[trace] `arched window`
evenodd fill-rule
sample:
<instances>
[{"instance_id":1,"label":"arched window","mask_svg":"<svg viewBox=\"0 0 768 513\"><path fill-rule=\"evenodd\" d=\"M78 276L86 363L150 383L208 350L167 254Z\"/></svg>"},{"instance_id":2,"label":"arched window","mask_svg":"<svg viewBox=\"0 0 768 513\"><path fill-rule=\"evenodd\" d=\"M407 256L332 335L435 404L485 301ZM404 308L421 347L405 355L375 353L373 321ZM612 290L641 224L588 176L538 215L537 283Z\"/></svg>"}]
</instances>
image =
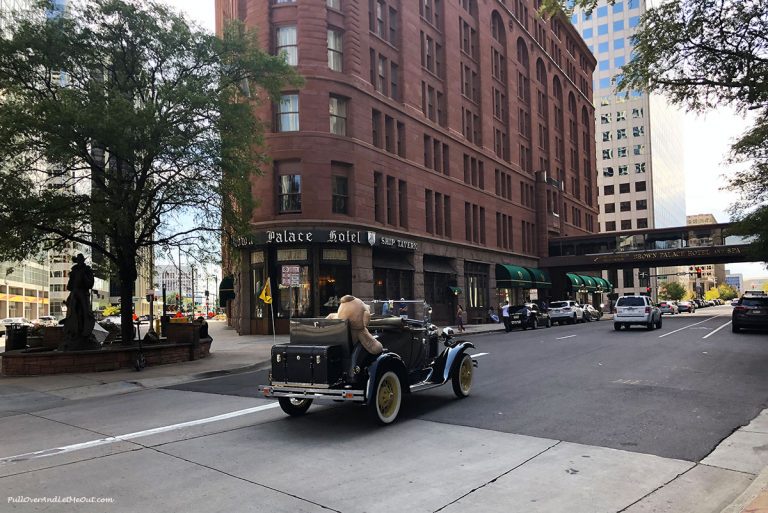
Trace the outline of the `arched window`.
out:
<instances>
[{"instance_id":1,"label":"arched window","mask_svg":"<svg viewBox=\"0 0 768 513\"><path fill-rule=\"evenodd\" d=\"M590 117L587 109L585 105L583 108L582 106L582 123L586 128L588 131L591 124L591 117Z\"/></svg>"},{"instance_id":2,"label":"arched window","mask_svg":"<svg viewBox=\"0 0 768 513\"><path fill-rule=\"evenodd\" d=\"M562 90L561 84L559 79L556 75L553 80L553 92L554 96L562 106L563 101Z\"/></svg>"},{"instance_id":3,"label":"arched window","mask_svg":"<svg viewBox=\"0 0 768 513\"><path fill-rule=\"evenodd\" d=\"M576 101L573 92L570 92L568 98L568 109L571 114L575 117L576 115Z\"/></svg>"},{"instance_id":4,"label":"arched window","mask_svg":"<svg viewBox=\"0 0 768 513\"><path fill-rule=\"evenodd\" d=\"M527 70L529 66L528 53L527 46L525 42L522 38L518 38L517 43L517 59L520 64Z\"/></svg>"},{"instance_id":5,"label":"arched window","mask_svg":"<svg viewBox=\"0 0 768 513\"><path fill-rule=\"evenodd\" d=\"M539 83L543 85L546 90L547 84L547 74L545 66L541 59L537 59L536 66L536 78Z\"/></svg>"},{"instance_id":6,"label":"arched window","mask_svg":"<svg viewBox=\"0 0 768 513\"><path fill-rule=\"evenodd\" d=\"M498 12L494 11L491 18L491 33L494 40L501 44L505 46L506 44L506 38L504 24L502 19Z\"/></svg>"}]
</instances>

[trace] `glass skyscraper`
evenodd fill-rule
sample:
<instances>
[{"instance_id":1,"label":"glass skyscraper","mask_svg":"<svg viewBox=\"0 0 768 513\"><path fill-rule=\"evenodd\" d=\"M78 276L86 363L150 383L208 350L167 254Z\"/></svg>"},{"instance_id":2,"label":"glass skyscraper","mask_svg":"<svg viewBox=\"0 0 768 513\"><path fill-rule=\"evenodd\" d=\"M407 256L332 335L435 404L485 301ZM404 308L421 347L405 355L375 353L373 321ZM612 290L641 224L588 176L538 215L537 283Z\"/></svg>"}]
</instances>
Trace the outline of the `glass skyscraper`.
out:
<instances>
[{"instance_id":1,"label":"glass skyscraper","mask_svg":"<svg viewBox=\"0 0 768 513\"><path fill-rule=\"evenodd\" d=\"M612 6L602 0L590 15L579 11L573 14L572 21L595 56L598 63L594 76L594 92L599 198L599 226L601 232L627 232L640 229L686 225L685 186L683 163L682 117L680 110L669 105L665 98L636 91L616 92L616 86L621 74L621 67L632 58L632 37L647 6L646 0L617 0ZM677 273L677 268L665 269L635 269L609 273L608 277L615 284L618 295L645 292L649 286L655 289L658 282L651 276Z\"/></svg>"}]
</instances>

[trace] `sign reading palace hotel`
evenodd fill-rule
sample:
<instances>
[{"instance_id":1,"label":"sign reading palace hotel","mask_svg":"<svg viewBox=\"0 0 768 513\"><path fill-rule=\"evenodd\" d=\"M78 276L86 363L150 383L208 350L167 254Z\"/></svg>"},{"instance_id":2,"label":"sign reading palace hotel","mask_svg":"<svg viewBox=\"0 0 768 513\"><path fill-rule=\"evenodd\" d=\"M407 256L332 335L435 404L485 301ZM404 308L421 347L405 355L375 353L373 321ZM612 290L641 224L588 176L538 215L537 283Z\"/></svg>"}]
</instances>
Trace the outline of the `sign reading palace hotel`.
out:
<instances>
[{"instance_id":1,"label":"sign reading palace hotel","mask_svg":"<svg viewBox=\"0 0 768 513\"><path fill-rule=\"evenodd\" d=\"M373 246L385 247L408 250L418 250L418 242L387 236L383 236L371 231L343 229L334 229L330 230L324 229L317 230L311 229L284 229L282 230L268 230L261 232L257 232L250 236L237 238L234 244L238 247L247 247L261 245L276 245L309 243L332 244L366 244Z\"/></svg>"}]
</instances>

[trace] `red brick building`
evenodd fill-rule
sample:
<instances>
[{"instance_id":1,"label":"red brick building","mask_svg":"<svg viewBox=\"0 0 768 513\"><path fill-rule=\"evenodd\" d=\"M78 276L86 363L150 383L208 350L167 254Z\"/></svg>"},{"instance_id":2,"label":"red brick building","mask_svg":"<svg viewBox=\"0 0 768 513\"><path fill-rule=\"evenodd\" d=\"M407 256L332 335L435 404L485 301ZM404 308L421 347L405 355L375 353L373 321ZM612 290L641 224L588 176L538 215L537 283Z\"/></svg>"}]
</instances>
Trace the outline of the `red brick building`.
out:
<instances>
[{"instance_id":1,"label":"red brick building","mask_svg":"<svg viewBox=\"0 0 768 513\"><path fill-rule=\"evenodd\" d=\"M287 316L323 316L336 309L335 299L349 293L364 298L424 298L433 306L435 321L452 322L457 303L466 308L469 322L480 322L505 298L521 302L535 288L539 297L548 297L549 276L535 269L550 236L586 234L597 230L597 200L592 82L595 59L565 16L543 21L531 0L217 0L217 25L220 31L225 19L236 18L258 31L263 47L285 55L307 81L301 90L286 90L281 102L261 108L262 119L272 121L266 138L273 166L253 182L253 195L261 201L252 219L253 234L234 249L240 252L233 317L241 333L267 333L269 312L258 296L267 277L271 279L278 330L287 329Z\"/></svg>"}]
</instances>

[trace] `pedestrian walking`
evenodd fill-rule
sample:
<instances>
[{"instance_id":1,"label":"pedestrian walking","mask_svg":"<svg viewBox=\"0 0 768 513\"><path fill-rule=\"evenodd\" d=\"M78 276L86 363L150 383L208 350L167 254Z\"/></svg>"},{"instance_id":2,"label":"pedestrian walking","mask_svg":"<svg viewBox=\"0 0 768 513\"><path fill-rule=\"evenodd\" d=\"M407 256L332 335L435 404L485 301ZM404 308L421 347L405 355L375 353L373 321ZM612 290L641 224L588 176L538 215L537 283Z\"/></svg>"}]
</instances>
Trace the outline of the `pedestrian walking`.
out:
<instances>
[{"instance_id":1,"label":"pedestrian walking","mask_svg":"<svg viewBox=\"0 0 768 513\"><path fill-rule=\"evenodd\" d=\"M457 328L459 332L463 332L465 331L464 324L464 318L463 320L464 311L461 305L458 305L456 316L456 322Z\"/></svg>"},{"instance_id":2,"label":"pedestrian walking","mask_svg":"<svg viewBox=\"0 0 768 513\"><path fill-rule=\"evenodd\" d=\"M511 331L510 315L509 310L510 305L508 299L501 308L502 312L502 318L506 333Z\"/></svg>"}]
</instances>

